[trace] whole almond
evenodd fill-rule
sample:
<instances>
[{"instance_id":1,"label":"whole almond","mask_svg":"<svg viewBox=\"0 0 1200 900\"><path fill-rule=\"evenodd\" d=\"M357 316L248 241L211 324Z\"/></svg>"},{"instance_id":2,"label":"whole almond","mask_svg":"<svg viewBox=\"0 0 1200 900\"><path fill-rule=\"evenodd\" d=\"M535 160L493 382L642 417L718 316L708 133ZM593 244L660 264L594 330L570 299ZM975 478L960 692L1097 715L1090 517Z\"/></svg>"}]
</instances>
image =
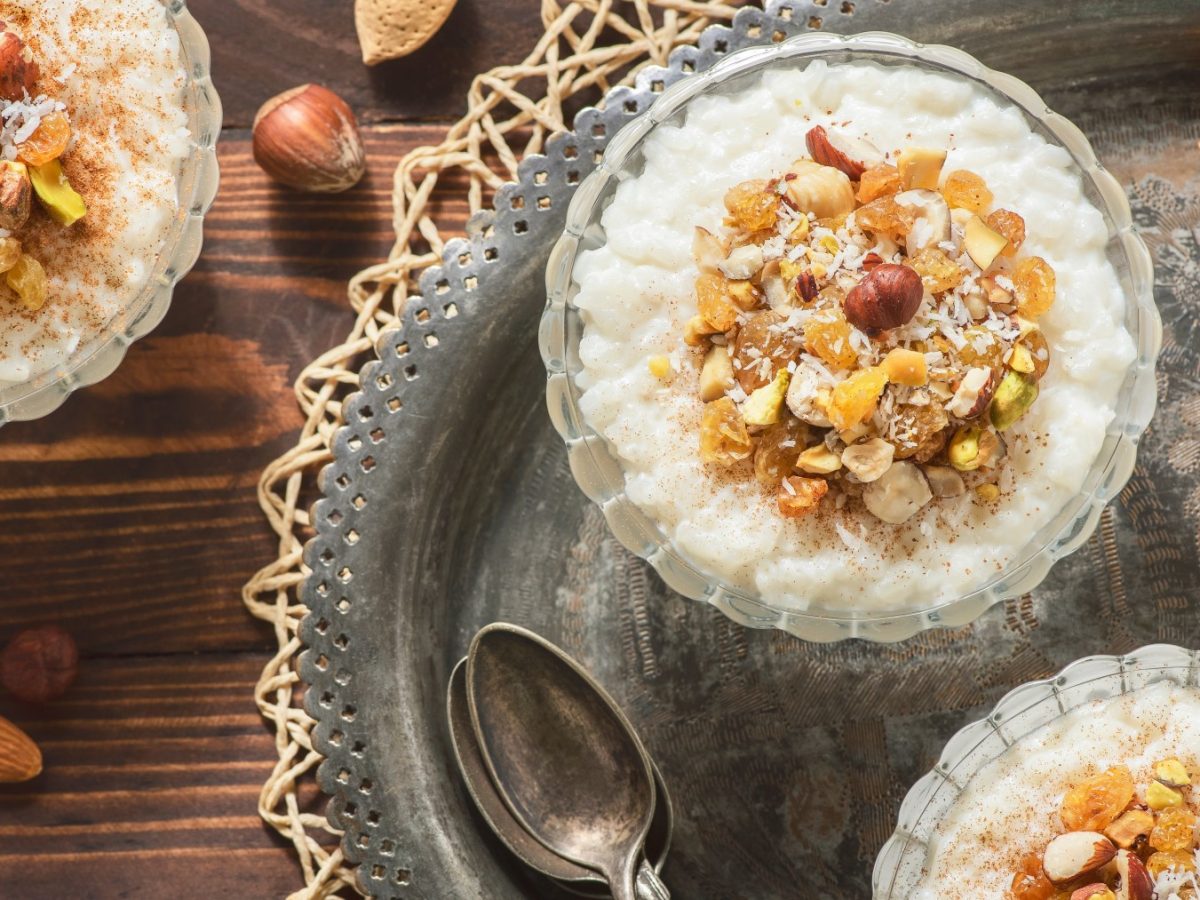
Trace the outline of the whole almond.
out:
<instances>
[{"instance_id":1,"label":"whole almond","mask_svg":"<svg viewBox=\"0 0 1200 900\"><path fill-rule=\"evenodd\" d=\"M902 326L911 320L920 306L924 293L924 288L919 274L908 266L887 263L876 266L847 295L844 305L845 315L851 324L869 334Z\"/></svg>"},{"instance_id":2,"label":"whole almond","mask_svg":"<svg viewBox=\"0 0 1200 900\"><path fill-rule=\"evenodd\" d=\"M0 783L14 783L28 781L41 773L43 765L41 752L37 746L24 732L7 719L0 717Z\"/></svg>"},{"instance_id":3,"label":"whole almond","mask_svg":"<svg viewBox=\"0 0 1200 900\"><path fill-rule=\"evenodd\" d=\"M1117 848L1104 835L1094 832L1069 832L1056 837L1047 845L1043 858L1044 872L1054 884L1063 884L1095 871L1109 862L1117 852Z\"/></svg>"},{"instance_id":4,"label":"whole almond","mask_svg":"<svg viewBox=\"0 0 1200 900\"><path fill-rule=\"evenodd\" d=\"M883 157L876 148L864 141L836 131L830 132L818 124L806 132L806 146L813 160L820 164L838 169L854 181L859 181L868 167L883 162Z\"/></svg>"},{"instance_id":5,"label":"whole almond","mask_svg":"<svg viewBox=\"0 0 1200 900\"><path fill-rule=\"evenodd\" d=\"M38 64L33 58L31 51L19 36L7 30L7 25L0 21L0 99L15 101L23 99L26 93L34 95L40 73Z\"/></svg>"}]
</instances>

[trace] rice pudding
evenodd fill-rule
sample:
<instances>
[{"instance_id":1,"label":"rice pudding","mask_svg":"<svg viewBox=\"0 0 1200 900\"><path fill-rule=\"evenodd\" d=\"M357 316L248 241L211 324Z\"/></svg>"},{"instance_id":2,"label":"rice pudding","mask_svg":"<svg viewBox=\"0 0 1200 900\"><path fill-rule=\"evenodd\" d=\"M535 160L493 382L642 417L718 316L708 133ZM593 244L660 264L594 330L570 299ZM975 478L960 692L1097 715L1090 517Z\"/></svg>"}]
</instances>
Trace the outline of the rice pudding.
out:
<instances>
[{"instance_id":1,"label":"rice pudding","mask_svg":"<svg viewBox=\"0 0 1200 900\"><path fill-rule=\"evenodd\" d=\"M186 79L179 38L160 0L0 0L0 123L0 385L25 381L66 362L77 350L104 332L147 284L178 210L178 177L191 146L184 101Z\"/></svg>"},{"instance_id":2,"label":"rice pudding","mask_svg":"<svg viewBox=\"0 0 1200 900\"><path fill-rule=\"evenodd\" d=\"M1200 884L1196 882L1198 802L1192 782L1200 773L1200 690L1163 683L1110 700L1087 703L1019 741L977 773L949 811L931 839L927 873L911 900L949 900L985 897L1010 897L1016 900L1167 900L1200 896Z\"/></svg>"},{"instance_id":3,"label":"rice pudding","mask_svg":"<svg viewBox=\"0 0 1200 900\"><path fill-rule=\"evenodd\" d=\"M1120 283L1105 255L1108 233L1102 214L1087 200L1069 154L1032 131L1021 112L964 80L911 67L813 62L804 69L766 71L754 85L730 96L700 96L689 103L683 124L656 128L643 143L643 171L620 184L602 217L606 245L580 254L573 271L583 323L580 408L589 424L611 442L624 464L627 496L656 520L679 550L707 572L780 608L890 612L947 601L987 582L1080 489L1114 415L1117 395L1134 355Z\"/></svg>"}]
</instances>

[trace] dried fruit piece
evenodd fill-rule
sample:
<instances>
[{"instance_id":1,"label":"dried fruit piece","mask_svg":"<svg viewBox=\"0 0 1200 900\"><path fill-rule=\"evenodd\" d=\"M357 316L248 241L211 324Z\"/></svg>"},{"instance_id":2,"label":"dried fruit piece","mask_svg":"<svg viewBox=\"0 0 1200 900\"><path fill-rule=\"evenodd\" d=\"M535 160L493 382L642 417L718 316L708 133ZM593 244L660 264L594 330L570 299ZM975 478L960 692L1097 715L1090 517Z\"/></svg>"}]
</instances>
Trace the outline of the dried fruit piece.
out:
<instances>
[{"instance_id":1,"label":"dried fruit piece","mask_svg":"<svg viewBox=\"0 0 1200 900\"><path fill-rule=\"evenodd\" d=\"M1072 881L1105 865L1117 854L1117 848L1103 835L1093 831L1074 831L1055 836L1046 847L1043 857L1043 866L1048 879L1057 884Z\"/></svg>"},{"instance_id":2,"label":"dried fruit piece","mask_svg":"<svg viewBox=\"0 0 1200 900\"><path fill-rule=\"evenodd\" d=\"M728 331L736 324L739 309L730 299L727 280L718 273L703 273L696 280L696 289L698 312L707 324L716 332Z\"/></svg>"},{"instance_id":3,"label":"dried fruit piece","mask_svg":"<svg viewBox=\"0 0 1200 900\"><path fill-rule=\"evenodd\" d=\"M791 204L801 212L814 214L818 218L833 218L849 214L855 207L855 196L850 180L845 173L833 167L821 165L811 160L803 159L793 163L786 176L787 197Z\"/></svg>"},{"instance_id":4,"label":"dried fruit piece","mask_svg":"<svg viewBox=\"0 0 1200 900\"><path fill-rule=\"evenodd\" d=\"M968 210L980 215L992 204L993 195L982 177L968 170L954 170L947 175L941 191L949 206Z\"/></svg>"},{"instance_id":5,"label":"dried fruit piece","mask_svg":"<svg viewBox=\"0 0 1200 900\"><path fill-rule=\"evenodd\" d=\"M887 374L890 382L911 387L918 387L924 385L928 380L927 362L923 353L903 348L895 348L888 353L882 363L882 367Z\"/></svg>"},{"instance_id":6,"label":"dried fruit piece","mask_svg":"<svg viewBox=\"0 0 1200 900\"><path fill-rule=\"evenodd\" d=\"M705 405L700 428L700 457L703 462L716 464L728 467L750 457L753 447L748 431L736 404L727 396Z\"/></svg>"},{"instance_id":7,"label":"dried fruit piece","mask_svg":"<svg viewBox=\"0 0 1200 900\"><path fill-rule=\"evenodd\" d=\"M714 345L706 356L700 372L700 396L703 401L710 402L723 396L735 383L734 372L727 346Z\"/></svg>"},{"instance_id":8,"label":"dried fruit piece","mask_svg":"<svg viewBox=\"0 0 1200 900\"><path fill-rule=\"evenodd\" d=\"M36 130L25 141L18 145L18 160L30 166L41 166L61 157L66 151L72 136L72 131L70 121L66 114L59 110L48 114L42 118Z\"/></svg>"},{"instance_id":9,"label":"dried fruit piece","mask_svg":"<svg viewBox=\"0 0 1200 900\"><path fill-rule=\"evenodd\" d=\"M5 273L6 283L18 296L22 304L31 311L39 310L44 306L48 295L48 283L45 271L37 260L27 254L23 254L12 268Z\"/></svg>"},{"instance_id":10,"label":"dried fruit piece","mask_svg":"<svg viewBox=\"0 0 1200 900\"><path fill-rule=\"evenodd\" d=\"M754 391L745 402L742 410L743 418L747 425L758 426L772 425L778 422L785 400L791 373L784 369L778 372L770 383Z\"/></svg>"},{"instance_id":11,"label":"dried fruit piece","mask_svg":"<svg viewBox=\"0 0 1200 900\"><path fill-rule=\"evenodd\" d=\"M878 198L860 207L854 214L855 223L862 229L898 242L903 241L907 236L916 218L916 209L898 204L894 195L887 195Z\"/></svg>"},{"instance_id":12,"label":"dried fruit piece","mask_svg":"<svg viewBox=\"0 0 1200 900\"><path fill-rule=\"evenodd\" d=\"M1132 809L1122 815L1105 829L1104 833L1119 847L1127 850L1134 845L1140 837L1149 835L1155 825L1155 819L1152 813L1141 809Z\"/></svg>"},{"instance_id":13,"label":"dried fruit piece","mask_svg":"<svg viewBox=\"0 0 1200 900\"><path fill-rule=\"evenodd\" d=\"M23 252L20 241L12 237L0 238L0 273L5 273L9 271L14 267L21 257Z\"/></svg>"},{"instance_id":14,"label":"dried fruit piece","mask_svg":"<svg viewBox=\"0 0 1200 900\"><path fill-rule=\"evenodd\" d=\"M844 431L870 418L876 410L880 396L888 381L886 373L879 367L870 367L855 372L835 387L830 400L828 411L829 418L836 430Z\"/></svg>"},{"instance_id":15,"label":"dried fruit piece","mask_svg":"<svg viewBox=\"0 0 1200 900\"><path fill-rule=\"evenodd\" d=\"M958 352L962 361L971 366L981 366L998 367L1002 365L1004 353L1004 346L998 339L995 333L989 329L980 325L974 325L964 330L963 336L967 343Z\"/></svg>"},{"instance_id":16,"label":"dried fruit piece","mask_svg":"<svg viewBox=\"0 0 1200 900\"><path fill-rule=\"evenodd\" d=\"M670 359L664 355L654 355L648 360L647 367L652 376L660 380L665 379L669 376L672 370Z\"/></svg>"},{"instance_id":17,"label":"dried fruit piece","mask_svg":"<svg viewBox=\"0 0 1200 900\"><path fill-rule=\"evenodd\" d=\"M1151 878L1157 879L1164 873L1172 870L1176 872L1197 872L1197 867L1194 853L1187 851L1175 850L1177 851L1162 851L1152 854L1146 862L1146 869Z\"/></svg>"},{"instance_id":18,"label":"dried fruit piece","mask_svg":"<svg viewBox=\"0 0 1200 900\"><path fill-rule=\"evenodd\" d=\"M767 180L750 180L738 184L728 190L724 198L724 204L728 214L726 218L727 224L752 232L770 229L775 227L780 196L772 190Z\"/></svg>"},{"instance_id":19,"label":"dried fruit piece","mask_svg":"<svg viewBox=\"0 0 1200 900\"><path fill-rule=\"evenodd\" d=\"M1031 377L1010 369L1006 373L995 390L990 409L990 419L993 426L999 431L1006 430L1022 417L1035 402L1039 393L1038 383Z\"/></svg>"},{"instance_id":20,"label":"dried fruit piece","mask_svg":"<svg viewBox=\"0 0 1200 900\"><path fill-rule=\"evenodd\" d=\"M929 461L943 449L948 438L949 419L942 404L933 397L928 402L920 405L912 404L901 404L895 409L895 422L891 434L897 446L896 457L900 459L912 458L921 463Z\"/></svg>"},{"instance_id":21,"label":"dried fruit piece","mask_svg":"<svg viewBox=\"0 0 1200 900\"><path fill-rule=\"evenodd\" d=\"M863 501L869 511L882 521L892 524L901 524L913 516L931 500L933 496L925 476L916 465L904 460L893 463L881 477L868 485L863 494Z\"/></svg>"},{"instance_id":22,"label":"dried fruit piece","mask_svg":"<svg viewBox=\"0 0 1200 900\"><path fill-rule=\"evenodd\" d=\"M1158 851L1192 850L1196 845L1195 832L1198 817L1184 806L1163 808L1150 835L1150 844Z\"/></svg>"},{"instance_id":23,"label":"dried fruit piece","mask_svg":"<svg viewBox=\"0 0 1200 900\"><path fill-rule=\"evenodd\" d=\"M1049 311L1055 301L1056 289L1056 276L1053 268L1041 257L1034 256L1021 260L1014 269L1011 277L1014 285L1019 309L1022 316L1031 319L1036 319Z\"/></svg>"},{"instance_id":24,"label":"dried fruit piece","mask_svg":"<svg viewBox=\"0 0 1200 900\"><path fill-rule=\"evenodd\" d=\"M913 147L902 150L897 154L896 163L902 185L906 189L916 189L937 190L940 174L947 155L947 151L937 149Z\"/></svg>"},{"instance_id":25,"label":"dried fruit piece","mask_svg":"<svg viewBox=\"0 0 1200 900\"><path fill-rule=\"evenodd\" d=\"M777 493L777 507L783 516L789 518L799 518L816 510L819 506L821 499L828 493L829 485L824 479L798 476L788 476L781 483Z\"/></svg>"},{"instance_id":26,"label":"dried fruit piece","mask_svg":"<svg viewBox=\"0 0 1200 900\"><path fill-rule=\"evenodd\" d=\"M1083 781L1067 792L1062 802L1060 814L1064 826L1071 831L1100 831L1107 827L1120 815L1133 799L1135 791L1134 780L1128 768L1124 766L1114 766Z\"/></svg>"},{"instance_id":27,"label":"dried fruit piece","mask_svg":"<svg viewBox=\"0 0 1200 900\"><path fill-rule=\"evenodd\" d=\"M952 290L962 283L968 272L953 261L941 250L935 247L927 247L920 250L908 259L907 264L919 274L925 289L934 294Z\"/></svg>"},{"instance_id":28,"label":"dried fruit piece","mask_svg":"<svg viewBox=\"0 0 1200 900\"><path fill-rule=\"evenodd\" d=\"M900 174L894 165L882 164L870 168L863 172L856 197L861 204L867 204L879 198L898 193L901 189Z\"/></svg>"},{"instance_id":29,"label":"dried fruit piece","mask_svg":"<svg viewBox=\"0 0 1200 900\"><path fill-rule=\"evenodd\" d=\"M1040 854L1030 853L1023 858L1010 886L1012 900L1053 900L1057 891L1044 873Z\"/></svg>"},{"instance_id":30,"label":"dried fruit piece","mask_svg":"<svg viewBox=\"0 0 1200 900\"><path fill-rule=\"evenodd\" d=\"M733 366L739 385L749 394L771 382L780 369L785 369L801 352L796 336L783 327L788 318L778 311L763 311L751 316L740 328L732 350Z\"/></svg>"},{"instance_id":31,"label":"dried fruit piece","mask_svg":"<svg viewBox=\"0 0 1200 900\"><path fill-rule=\"evenodd\" d=\"M1154 781L1146 789L1146 803L1154 810L1166 810L1172 807L1180 807L1183 803L1183 796L1178 790L1168 787L1160 782Z\"/></svg>"},{"instance_id":32,"label":"dried fruit piece","mask_svg":"<svg viewBox=\"0 0 1200 900\"><path fill-rule=\"evenodd\" d=\"M1176 758L1171 758L1155 762L1154 767L1155 779L1168 787L1179 788L1191 785L1190 775L1187 769L1181 761Z\"/></svg>"},{"instance_id":33,"label":"dried fruit piece","mask_svg":"<svg viewBox=\"0 0 1200 900\"><path fill-rule=\"evenodd\" d=\"M784 477L793 474L800 451L809 435L807 427L793 417L785 416L780 422L767 428L759 435L754 455L754 467L757 480L764 485L778 485Z\"/></svg>"},{"instance_id":34,"label":"dried fruit piece","mask_svg":"<svg viewBox=\"0 0 1200 900\"><path fill-rule=\"evenodd\" d=\"M895 264L883 264L873 269L847 295L844 305L845 315L849 322L869 334L902 326L913 319L925 294L920 277L911 267Z\"/></svg>"},{"instance_id":35,"label":"dried fruit piece","mask_svg":"<svg viewBox=\"0 0 1200 900\"><path fill-rule=\"evenodd\" d=\"M841 469L843 464L841 457L823 442L807 449L799 457L796 467L803 471L814 474L830 474Z\"/></svg>"},{"instance_id":36,"label":"dried fruit piece","mask_svg":"<svg viewBox=\"0 0 1200 900\"><path fill-rule=\"evenodd\" d=\"M849 369L857 364L857 354L850 342L851 328L841 309L834 308L820 311L806 320L803 325L803 331L805 348L812 354L834 369Z\"/></svg>"},{"instance_id":37,"label":"dried fruit piece","mask_svg":"<svg viewBox=\"0 0 1200 900\"><path fill-rule=\"evenodd\" d=\"M976 214L969 219L964 227L963 247L972 260L981 270L986 271L992 264L996 258L1008 245L1005 238L987 226Z\"/></svg>"},{"instance_id":38,"label":"dried fruit piece","mask_svg":"<svg viewBox=\"0 0 1200 900\"><path fill-rule=\"evenodd\" d=\"M994 231L1001 235L1008 241L1008 245L1002 252L1003 256L1010 257L1014 255L1025 239L1025 221L1018 213L1004 209L997 209L985 218L985 224Z\"/></svg>"}]
</instances>

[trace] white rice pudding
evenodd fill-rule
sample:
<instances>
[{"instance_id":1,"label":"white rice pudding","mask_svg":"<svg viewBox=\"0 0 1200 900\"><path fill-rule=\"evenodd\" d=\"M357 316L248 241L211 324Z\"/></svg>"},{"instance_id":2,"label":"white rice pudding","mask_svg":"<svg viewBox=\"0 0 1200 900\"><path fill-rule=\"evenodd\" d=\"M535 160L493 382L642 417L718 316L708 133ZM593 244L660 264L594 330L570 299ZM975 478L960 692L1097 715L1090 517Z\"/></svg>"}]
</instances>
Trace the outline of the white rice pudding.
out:
<instances>
[{"instance_id":1,"label":"white rice pudding","mask_svg":"<svg viewBox=\"0 0 1200 900\"><path fill-rule=\"evenodd\" d=\"M607 244L580 255L574 270L583 319L581 408L589 424L613 443L625 467L627 496L657 521L682 553L713 575L780 608L886 612L916 608L951 599L985 584L1078 490L1101 445L1134 347L1124 325L1125 304L1120 283L1105 255L1107 231L1102 215L1083 195L1079 175L1067 153L1033 133L1022 114L962 80L913 68L815 62L803 70L767 71L756 85L728 97L700 97L690 103L684 125L658 128L645 142L645 170L620 185L602 218ZM910 145L949 149L943 172L966 168L984 177L997 207L1020 212L1028 232L1021 252L1043 256L1057 272L1057 301L1040 323L1051 348L1051 365L1032 410L1005 434L1010 450L1000 485L1006 492L998 502L982 508L967 495L930 504L901 526L886 525L862 509L823 509L802 519L784 519L776 510L773 494L747 478L703 465L697 451L701 413L697 370L679 336L697 311L694 287L698 272L691 253L694 226L720 231L725 191L740 182L779 174L805 152L805 133L815 125L835 125L841 132L861 136L888 153ZM650 359L668 354L677 374L666 386L649 371Z\"/></svg>"},{"instance_id":2,"label":"white rice pudding","mask_svg":"<svg viewBox=\"0 0 1200 900\"><path fill-rule=\"evenodd\" d=\"M0 298L0 384L23 382L64 363L81 347L102 333L146 286L178 209L177 180L190 145L183 95L186 80L179 39L160 0L0 0L0 18L30 46L42 72L35 90L65 104L75 137L61 161L65 172L88 206L87 217L68 228L56 224L36 204L32 218L18 235L26 251L42 263L49 278L49 299L39 311L27 311L11 298Z\"/></svg>"},{"instance_id":3,"label":"white rice pudding","mask_svg":"<svg viewBox=\"0 0 1200 900\"><path fill-rule=\"evenodd\" d=\"M973 778L938 827L931 843L927 874L911 900L976 900L981 897L1006 897L1023 857L1031 853L1041 854L1050 840L1064 831L1058 814L1063 797L1072 787L1112 766L1127 766L1133 776L1139 801L1145 802L1145 787L1154 779L1153 764L1161 759L1178 758L1190 772L1200 771L1200 691L1163 683L1107 701L1097 701L1078 708L1014 744ZM1172 893L1165 889L1159 900L1168 900ZM1163 876L1161 887L1166 888L1171 876Z\"/></svg>"}]
</instances>

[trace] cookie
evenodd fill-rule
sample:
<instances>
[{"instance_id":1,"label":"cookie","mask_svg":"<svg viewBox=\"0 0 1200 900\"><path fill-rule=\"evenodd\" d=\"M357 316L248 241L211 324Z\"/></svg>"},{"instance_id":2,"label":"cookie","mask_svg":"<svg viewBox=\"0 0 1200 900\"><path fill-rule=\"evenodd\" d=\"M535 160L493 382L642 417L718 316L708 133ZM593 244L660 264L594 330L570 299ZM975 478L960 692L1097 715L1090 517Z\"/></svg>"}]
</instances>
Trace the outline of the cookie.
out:
<instances>
[{"instance_id":1,"label":"cookie","mask_svg":"<svg viewBox=\"0 0 1200 900\"><path fill-rule=\"evenodd\" d=\"M425 44L441 27L454 7L456 0L356 0L355 9L356 26L365 64L372 65L409 54Z\"/></svg>"}]
</instances>

